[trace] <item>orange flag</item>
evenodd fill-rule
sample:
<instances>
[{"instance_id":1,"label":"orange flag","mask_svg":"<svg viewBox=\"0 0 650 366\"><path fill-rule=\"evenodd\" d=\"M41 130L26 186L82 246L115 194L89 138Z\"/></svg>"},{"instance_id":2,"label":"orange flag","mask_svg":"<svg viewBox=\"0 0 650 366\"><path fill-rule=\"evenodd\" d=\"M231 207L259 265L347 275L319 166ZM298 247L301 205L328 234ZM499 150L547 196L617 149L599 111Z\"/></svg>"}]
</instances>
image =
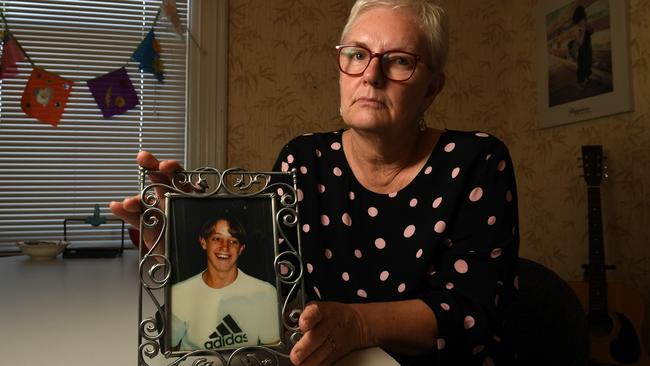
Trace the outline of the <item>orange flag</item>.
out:
<instances>
[{"instance_id":1,"label":"orange flag","mask_svg":"<svg viewBox=\"0 0 650 366\"><path fill-rule=\"evenodd\" d=\"M16 41L8 31L3 38L3 51L2 56L0 59L0 79L12 77L17 75L18 71L16 65L17 61L22 61L26 58L24 54L18 45Z\"/></svg>"},{"instance_id":2,"label":"orange flag","mask_svg":"<svg viewBox=\"0 0 650 366\"><path fill-rule=\"evenodd\" d=\"M25 114L42 122L50 124L55 127L58 125L65 108L72 89L73 81L62 78L59 76L38 68L34 68L27 83L22 96L21 107Z\"/></svg>"}]
</instances>

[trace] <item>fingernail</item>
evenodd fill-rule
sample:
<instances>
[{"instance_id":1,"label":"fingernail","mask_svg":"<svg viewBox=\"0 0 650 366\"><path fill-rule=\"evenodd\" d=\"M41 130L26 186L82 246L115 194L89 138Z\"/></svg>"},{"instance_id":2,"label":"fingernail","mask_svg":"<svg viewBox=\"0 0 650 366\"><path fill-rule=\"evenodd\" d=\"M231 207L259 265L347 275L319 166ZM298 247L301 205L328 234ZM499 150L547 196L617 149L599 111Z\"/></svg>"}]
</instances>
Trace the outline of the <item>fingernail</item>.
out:
<instances>
[{"instance_id":1,"label":"fingernail","mask_svg":"<svg viewBox=\"0 0 650 366\"><path fill-rule=\"evenodd\" d=\"M295 355L297 359L297 365L301 364L302 362L301 352L296 350Z\"/></svg>"}]
</instances>

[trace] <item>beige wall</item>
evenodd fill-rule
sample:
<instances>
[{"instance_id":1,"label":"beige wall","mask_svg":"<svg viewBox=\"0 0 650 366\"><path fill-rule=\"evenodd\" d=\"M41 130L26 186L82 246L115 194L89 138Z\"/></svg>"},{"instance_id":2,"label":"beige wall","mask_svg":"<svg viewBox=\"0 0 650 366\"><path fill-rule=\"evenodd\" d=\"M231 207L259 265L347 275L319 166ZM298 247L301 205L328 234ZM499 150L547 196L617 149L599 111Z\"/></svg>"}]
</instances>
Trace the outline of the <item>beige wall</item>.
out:
<instances>
[{"instance_id":1,"label":"beige wall","mask_svg":"<svg viewBox=\"0 0 650 366\"><path fill-rule=\"evenodd\" d=\"M447 0L451 21L451 52L449 60L447 86L426 118L430 126L455 129L480 129L497 135L509 145L515 165L519 187L521 232L521 255L546 264L568 280L578 280L581 275L581 264L587 261L586 190L577 159L583 144L602 144L608 157L609 178L602 186L607 261L618 266L618 270L609 273L610 278L623 281L640 289L646 300L650 300L650 85L650 2L646 0L630 0L630 44L635 104L634 112L542 130L538 129L536 110L535 10L538 0ZM333 49L352 0L273 0L230 0L229 117L228 165L268 170L284 142L301 132L339 129L337 72Z\"/></svg>"}]
</instances>

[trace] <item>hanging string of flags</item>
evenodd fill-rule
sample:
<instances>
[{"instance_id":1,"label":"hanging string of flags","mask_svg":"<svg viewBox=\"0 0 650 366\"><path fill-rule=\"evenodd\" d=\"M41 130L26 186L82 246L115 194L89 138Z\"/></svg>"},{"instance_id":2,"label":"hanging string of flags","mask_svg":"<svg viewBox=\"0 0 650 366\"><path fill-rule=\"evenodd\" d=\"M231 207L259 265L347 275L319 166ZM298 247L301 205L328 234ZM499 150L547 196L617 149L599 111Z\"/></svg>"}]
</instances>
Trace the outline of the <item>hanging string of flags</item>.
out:
<instances>
[{"instance_id":1,"label":"hanging string of flags","mask_svg":"<svg viewBox=\"0 0 650 366\"><path fill-rule=\"evenodd\" d=\"M0 8L0 17L4 26L4 31L0 31L0 36L2 40L2 54L0 58L0 80L15 77L20 73L16 63L27 60L32 66L32 71L22 95L21 108L26 115L44 123L48 123L55 127L59 124L74 85L75 81L63 78L42 68L38 68L12 33L4 13ZM139 97L124 66L117 69L87 81L88 87L104 118L106 118L125 113L139 104ZM162 59L162 49L154 33L154 29L162 13L170 22L174 30L182 39L186 29L181 23L177 12L175 0L163 0L162 4L149 31L133 53L130 60L138 62L141 71L153 74L158 82L163 82L165 77L165 69ZM190 33L191 41L196 42Z\"/></svg>"}]
</instances>

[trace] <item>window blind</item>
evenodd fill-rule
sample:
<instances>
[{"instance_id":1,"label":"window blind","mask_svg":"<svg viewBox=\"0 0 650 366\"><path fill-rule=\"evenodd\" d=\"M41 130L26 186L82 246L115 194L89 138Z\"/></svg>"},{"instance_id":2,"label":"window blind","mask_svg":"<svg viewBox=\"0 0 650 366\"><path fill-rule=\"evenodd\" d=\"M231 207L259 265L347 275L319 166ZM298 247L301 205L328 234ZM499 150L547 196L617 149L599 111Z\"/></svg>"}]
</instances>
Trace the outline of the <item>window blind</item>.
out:
<instances>
[{"instance_id":1,"label":"window blind","mask_svg":"<svg viewBox=\"0 0 650 366\"><path fill-rule=\"evenodd\" d=\"M162 49L165 77L161 84L152 74L140 71L136 62L129 59L152 26L161 5L161 1L146 0L130 1L0 1L11 32L37 67L75 82L58 128L27 116L21 109L21 98L32 68L27 60L18 63L19 76L0 80L0 249L21 240L63 240L63 219L68 218L82 219L93 214L94 205L98 204L102 215L112 217L107 203L138 193L138 168L134 158L140 149L150 150L160 158L184 161L185 149L187 54L187 40L174 33L167 19L161 14L154 31ZM127 113L104 119L85 82L112 71L124 65L139 97L139 104ZM68 224L68 238L72 245L95 246L118 245L122 237L121 223L109 223L95 227L85 224ZM188 1L176 0L177 8L182 23L187 25ZM124 243L129 244L128 234Z\"/></svg>"}]
</instances>

